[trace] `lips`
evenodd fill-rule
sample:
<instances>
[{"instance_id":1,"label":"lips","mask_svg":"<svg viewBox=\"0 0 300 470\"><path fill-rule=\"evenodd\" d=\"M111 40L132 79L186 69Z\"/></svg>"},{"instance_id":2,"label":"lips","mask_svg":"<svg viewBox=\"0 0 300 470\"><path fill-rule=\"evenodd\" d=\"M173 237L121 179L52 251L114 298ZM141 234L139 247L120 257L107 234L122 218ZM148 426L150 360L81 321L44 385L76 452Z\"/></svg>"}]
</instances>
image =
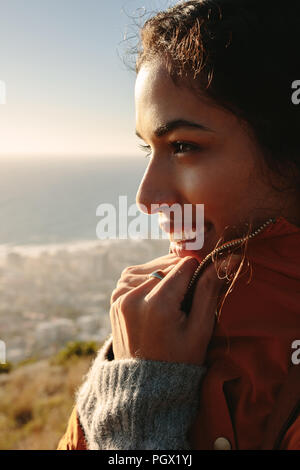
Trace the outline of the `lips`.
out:
<instances>
[{"instance_id":1,"label":"lips","mask_svg":"<svg viewBox=\"0 0 300 470\"><path fill-rule=\"evenodd\" d=\"M197 232L197 231L191 228L189 229L185 229L182 234L182 232L171 232L170 235L170 239L173 241L180 242L192 240L196 238Z\"/></svg>"},{"instance_id":2,"label":"lips","mask_svg":"<svg viewBox=\"0 0 300 470\"><path fill-rule=\"evenodd\" d=\"M170 230L170 223L163 222L163 223L159 224L163 231L169 234L170 241L174 242L175 243L181 243L190 242L196 239L197 235L199 235L199 229L198 231L195 227L189 226L185 226L183 231L178 231ZM209 231L213 224L209 223L205 223L204 226L204 235Z\"/></svg>"},{"instance_id":3,"label":"lips","mask_svg":"<svg viewBox=\"0 0 300 470\"><path fill-rule=\"evenodd\" d=\"M172 240L170 233L170 243L169 252L174 254L179 257L190 256L195 256L200 262L202 259L202 253L200 256L201 251L203 247L196 247L196 238L192 240ZM204 239L209 243L210 238L213 233L212 231L213 225L212 223L206 223L204 227Z\"/></svg>"}]
</instances>

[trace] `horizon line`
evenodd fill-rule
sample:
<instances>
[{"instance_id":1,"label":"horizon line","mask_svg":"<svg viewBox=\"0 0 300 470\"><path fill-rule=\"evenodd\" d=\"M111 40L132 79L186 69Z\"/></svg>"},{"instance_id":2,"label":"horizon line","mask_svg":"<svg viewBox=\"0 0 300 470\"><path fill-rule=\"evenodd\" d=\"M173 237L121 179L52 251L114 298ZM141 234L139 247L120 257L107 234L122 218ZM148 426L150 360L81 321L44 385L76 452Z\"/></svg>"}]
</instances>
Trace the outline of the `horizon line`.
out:
<instances>
[{"instance_id":1,"label":"horizon line","mask_svg":"<svg viewBox=\"0 0 300 470\"><path fill-rule=\"evenodd\" d=\"M141 158L141 154L100 154L86 153L88 154L82 153L78 154L74 153L61 153L63 154L57 153L0 153L0 158L20 157L25 158L31 157L32 158L58 157L60 158L64 157L69 158Z\"/></svg>"}]
</instances>

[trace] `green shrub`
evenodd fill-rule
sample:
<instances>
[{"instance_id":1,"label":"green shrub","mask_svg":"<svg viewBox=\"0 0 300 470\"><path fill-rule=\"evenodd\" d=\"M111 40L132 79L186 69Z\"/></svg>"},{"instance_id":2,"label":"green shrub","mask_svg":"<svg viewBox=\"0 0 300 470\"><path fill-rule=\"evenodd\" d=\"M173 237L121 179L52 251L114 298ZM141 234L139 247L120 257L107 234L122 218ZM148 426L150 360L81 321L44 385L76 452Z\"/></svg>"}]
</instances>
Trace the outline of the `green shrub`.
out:
<instances>
[{"instance_id":1,"label":"green shrub","mask_svg":"<svg viewBox=\"0 0 300 470\"><path fill-rule=\"evenodd\" d=\"M51 363L62 364L66 362L72 358L88 356L96 356L97 352L99 348L99 344L93 341L88 342L80 341L74 341L72 342L68 342L65 348L60 351L53 359Z\"/></svg>"},{"instance_id":2,"label":"green shrub","mask_svg":"<svg viewBox=\"0 0 300 470\"><path fill-rule=\"evenodd\" d=\"M4 364L0 364L0 374L3 373L9 373L12 369L12 363L8 362Z\"/></svg>"},{"instance_id":3,"label":"green shrub","mask_svg":"<svg viewBox=\"0 0 300 470\"><path fill-rule=\"evenodd\" d=\"M25 359L21 361L16 364L16 368L35 363L39 360L38 359L37 357L31 357L26 359Z\"/></svg>"}]
</instances>

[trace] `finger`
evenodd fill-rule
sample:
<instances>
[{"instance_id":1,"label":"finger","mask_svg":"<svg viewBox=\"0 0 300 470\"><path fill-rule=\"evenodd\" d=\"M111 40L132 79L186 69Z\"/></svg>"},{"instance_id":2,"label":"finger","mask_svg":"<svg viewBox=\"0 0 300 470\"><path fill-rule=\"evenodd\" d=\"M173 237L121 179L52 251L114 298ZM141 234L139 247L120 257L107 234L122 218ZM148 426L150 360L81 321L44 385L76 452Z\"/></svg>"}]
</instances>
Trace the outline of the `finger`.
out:
<instances>
[{"instance_id":1,"label":"finger","mask_svg":"<svg viewBox=\"0 0 300 470\"><path fill-rule=\"evenodd\" d=\"M150 261L150 262L144 264L131 267L131 271L136 274L149 274L154 271L167 268L167 267L176 265L182 258L179 257L175 255L168 255L161 257Z\"/></svg>"},{"instance_id":2,"label":"finger","mask_svg":"<svg viewBox=\"0 0 300 470\"><path fill-rule=\"evenodd\" d=\"M153 292L159 290L160 283L164 282L177 266L170 266L170 270L162 280L154 277L148 277L143 283L127 292L123 294L121 301L124 308L129 311L134 310L141 301L148 301L152 295ZM163 298L159 297L159 305L164 304L168 299ZM193 263L195 270L195 265L199 265L198 264L197 260L193 258L189 258L194 261ZM180 257L180 264L182 265L184 260ZM168 311L170 310L168 304ZM172 292L171 297L172 299Z\"/></svg>"},{"instance_id":3,"label":"finger","mask_svg":"<svg viewBox=\"0 0 300 470\"><path fill-rule=\"evenodd\" d=\"M173 267L165 277L165 278L158 282L156 286L147 294L147 300L157 297L159 297L159 303L167 305L169 310L178 311L180 302L183 300L184 296L191 278L195 270L199 264L195 258L191 257L186 257L180 259L176 266ZM145 293L147 290L148 285L145 285Z\"/></svg>"},{"instance_id":4,"label":"finger","mask_svg":"<svg viewBox=\"0 0 300 470\"><path fill-rule=\"evenodd\" d=\"M172 310L178 310L178 308L185 296L190 281L196 269L199 265L198 261L192 257L186 257L184 258L179 258L178 264L170 266L164 270L166 273L164 279L152 278L145 277L142 283L131 291L135 297L147 297L147 301L159 295L159 303L165 303ZM219 268L220 274L224 273L227 267L227 273L231 272L241 257L235 254L232 258L228 257L227 262ZM219 278L216 272L216 268L212 264L215 274L215 282L220 285L220 289L226 288L226 283L223 277Z\"/></svg>"},{"instance_id":5,"label":"finger","mask_svg":"<svg viewBox=\"0 0 300 470\"><path fill-rule=\"evenodd\" d=\"M110 304L117 300L117 298L124 294L141 285L147 283L151 291L151 289L161 280L154 277L149 278L149 274L136 274L129 276L127 280L120 280L117 285L116 289L114 289L111 295ZM174 266L172 265L162 270L158 270L158 272L161 272L164 278L168 273L168 272L172 270Z\"/></svg>"},{"instance_id":6,"label":"finger","mask_svg":"<svg viewBox=\"0 0 300 470\"><path fill-rule=\"evenodd\" d=\"M149 277L151 273L148 274L146 273L144 274L132 274L127 276L129 277L125 277L122 279L120 279L117 285L119 287L136 287L143 283L144 282L150 279L161 280L158 278L153 276ZM166 268L153 271L159 274L163 277L165 277L168 273L170 271L174 268L174 264Z\"/></svg>"},{"instance_id":7,"label":"finger","mask_svg":"<svg viewBox=\"0 0 300 470\"><path fill-rule=\"evenodd\" d=\"M171 268L164 278L165 279L160 280L157 278L148 278L140 285L126 292L128 302L127 305L132 302L132 306L136 302L143 299L147 301L158 299L159 305L168 305L168 312L178 312L187 290L191 278L199 264L195 257L186 257L181 259L176 265L169 267ZM226 281L218 278L214 265L212 265L214 271L215 283L219 285L220 290Z\"/></svg>"}]
</instances>

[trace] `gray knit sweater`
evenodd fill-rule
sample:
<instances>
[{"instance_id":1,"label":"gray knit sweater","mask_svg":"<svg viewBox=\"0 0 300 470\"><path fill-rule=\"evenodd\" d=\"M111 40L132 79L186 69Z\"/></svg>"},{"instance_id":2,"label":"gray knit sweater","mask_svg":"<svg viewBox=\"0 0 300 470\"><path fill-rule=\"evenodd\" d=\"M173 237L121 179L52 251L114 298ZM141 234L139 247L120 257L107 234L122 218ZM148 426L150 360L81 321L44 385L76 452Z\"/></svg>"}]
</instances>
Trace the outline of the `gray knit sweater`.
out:
<instances>
[{"instance_id":1,"label":"gray knit sweater","mask_svg":"<svg viewBox=\"0 0 300 470\"><path fill-rule=\"evenodd\" d=\"M78 390L76 394L76 401L79 420L85 435L88 449L95 450L191 450L186 435L197 413L200 382L206 367L196 365L139 359L134 358L130 359L113 360L112 335L110 335L100 350L89 371L82 386Z\"/></svg>"}]
</instances>

